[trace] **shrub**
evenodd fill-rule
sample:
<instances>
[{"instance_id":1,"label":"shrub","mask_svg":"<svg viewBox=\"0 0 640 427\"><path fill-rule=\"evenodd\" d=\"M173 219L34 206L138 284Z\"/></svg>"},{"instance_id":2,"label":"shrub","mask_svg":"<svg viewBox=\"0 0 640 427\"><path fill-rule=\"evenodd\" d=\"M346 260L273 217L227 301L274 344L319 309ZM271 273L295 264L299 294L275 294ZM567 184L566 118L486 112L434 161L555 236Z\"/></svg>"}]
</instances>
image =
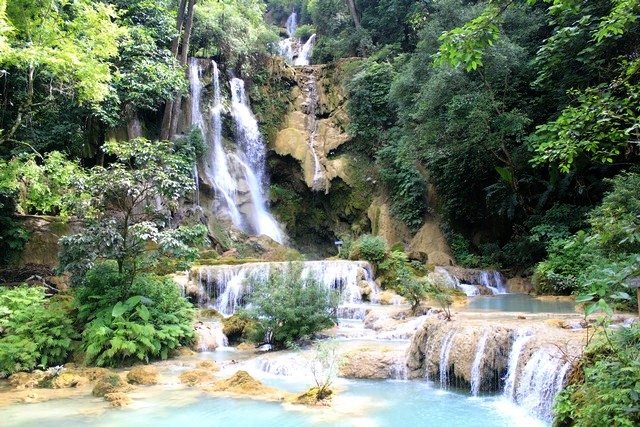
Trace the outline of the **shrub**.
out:
<instances>
[{"instance_id":1,"label":"shrub","mask_svg":"<svg viewBox=\"0 0 640 427\"><path fill-rule=\"evenodd\" d=\"M296 29L295 36L303 40L306 40L310 38L312 34L316 33L316 28L309 24L305 24L300 26Z\"/></svg>"},{"instance_id":2,"label":"shrub","mask_svg":"<svg viewBox=\"0 0 640 427\"><path fill-rule=\"evenodd\" d=\"M194 337L192 323L195 309L181 296L177 285L170 279L148 274L138 275L130 285L122 280L124 276L118 273L112 265L102 265L89 272L84 286L78 290L79 318L88 321L83 332L83 346L86 351L87 362L102 366L115 366L132 363L137 360L147 362L152 359L159 358L166 359L172 350L190 343Z\"/></svg>"},{"instance_id":3,"label":"shrub","mask_svg":"<svg viewBox=\"0 0 640 427\"><path fill-rule=\"evenodd\" d=\"M402 286L404 280L411 276L410 264L407 255L402 251L391 251L378 265L378 276L382 281L385 289L395 289L399 290Z\"/></svg>"},{"instance_id":4,"label":"shrub","mask_svg":"<svg viewBox=\"0 0 640 427\"><path fill-rule=\"evenodd\" d=\"M70 305L67 300L61 297L45 298L44 288L24 286L12 289L0 289L0 377L9 375L15 372L32 370L37 367L46 367L64 363L72 349L73 341L77 336L73 324Z\"/></svg>"},{"instance_id":5,"label":"shrub","mask_svg":"<svg viewBox=\"0 0 640 427\"><path fill-rule=\"evenodd\" d=\"M410 274L407 270L402 270L398 277L398 285L397 287L399 294L406 298L409 302L411 306L411 310L415 313L421 301L428 296L429 287L427 281L418 279Z\"/></svg>"},{"instance_id":6,"label":"shrub","mask_svg":"<svg viewBox=\"0 0 640 427\"><path fill-rule=\"evenodd\" d=\"M640 325L637 323L627 328L621 328L608 337L602 336L592 341L583 356L581 362L569 385L557 396L555 405L556 417L554 425L561 426L602 426L606 425L625 426L640 426L640 397L638 393L638 385L640 381ZM604 330L603 335L612 333Z\"/></svg>"},{"instance_id":7,"label":"shrub","mask_svg":"<svg viewBox=\"0 0 640 427\"><path fill-rule=\"evenodd\" d=\"M251 337L254 341L259 342L265 341L273 344L277 347L290 346L300 338L330 327L335 324L336 295L325 287L314 277L302 277L300 265L291 264L284 273L275 273L270 275L267 281L260 283L251 283L252 291L250 298L251 307L247 310L247 314L255 320L256 324Z\"/></svg>"},{"instance_id":8,"label":"shrub","mask_svg":"<svg viewBox=\"0 0 640 427\"><path fill-rule=\"evenodd\" d=\"M352 244L349 256L352 259L366 260L377 266L381 262L383 261L387 253L387 244L385 239L379 236L363 235Z\"/></svg>"}]
</instances>

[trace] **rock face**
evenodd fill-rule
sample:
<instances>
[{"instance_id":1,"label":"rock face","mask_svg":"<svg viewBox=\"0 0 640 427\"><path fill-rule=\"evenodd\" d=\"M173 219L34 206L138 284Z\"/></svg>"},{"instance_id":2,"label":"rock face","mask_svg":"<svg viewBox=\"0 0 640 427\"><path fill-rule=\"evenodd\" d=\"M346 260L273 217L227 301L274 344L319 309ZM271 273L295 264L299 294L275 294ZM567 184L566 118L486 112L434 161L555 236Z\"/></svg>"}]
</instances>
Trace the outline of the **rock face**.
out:
<instances>
[{"instance_id":1,"label":"rock face","mask_svg":"<svg viewBox=\"0 0 640 427\"><path fill-rule=\"evenodd\" d=\"M295 85L292 90L292 96L294 100L281 128L277 134L272 147L277 154L283 156L291 156L299 162L303 172L305 182L310 189L328 193L333 179L339 177L349 184L350 179L348 174L349 160L345 157L329 158L331 152L349 140L345 130L348 122L348 115L345 108L345 96L340 77L341 63L300 67L295 68Z\"/></svg>"},{"instance_id":2,"label":"rock face","mask_svg":"<svg viewBox=\"0 0 640 427\"><path fill-rule=\"evenodd\" d=\"M367 212L367 215L371 223L371 234L383 237L389 245L393 245L397 243L407 244L411 239L411 235L407 227L401 222L395 219L392 214L390 209L389 202L386 198L379 196L374 199Z\"/></svg>"},{"instance_id":3,"label":"rock face","mask_svg":"<svg viewBox=\"0 0 640 427\"><path fill-rule=\"evenodd\" d=\"M412 252L424 253L428 256L426 262L431 265L448 266L454 265L454 261L451 250L449 246L446 238L440 228L435 218L426 218L425 223L411 240L409 244L409 251Z\"/></svg>"}]
</instances>

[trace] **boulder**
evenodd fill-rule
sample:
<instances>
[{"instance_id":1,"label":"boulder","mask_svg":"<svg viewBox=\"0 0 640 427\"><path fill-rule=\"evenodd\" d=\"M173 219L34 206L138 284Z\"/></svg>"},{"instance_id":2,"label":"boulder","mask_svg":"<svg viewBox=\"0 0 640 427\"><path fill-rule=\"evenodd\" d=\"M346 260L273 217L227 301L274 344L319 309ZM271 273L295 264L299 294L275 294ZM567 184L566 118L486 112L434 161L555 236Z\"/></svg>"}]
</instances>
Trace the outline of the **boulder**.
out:
<instances>
[{"instance_id":1,"label":"boulder","mask_svg":"<svg viewBox=\"0 0 640 427\"><path fill-rule=\"evenodd\" d=\"M71 371L64 371L54 376L50 380L44 379L46 380L41 381L41 386L45 386L47 388L59 389L64 388L71 388L83 386L89 384L89 379L77 372Z\"/></svg>"},{"instance_id":2,"label":"boulder","mask_svg":"<svg viewBox=\"0 0 640 427\"><path fill-rule=\"evenodd\" d=\"M307 405L312 406L318 406L316 405L327 406L330 402L331 398L334 393L331 389L327 388L313 387L308 390L301 394L300 394L289 400L290 403L297 404Z\"/></svg>"},{"instance_id":3,"label":"boulder","mask_svg":"<svg viewBox=\"0 0 640 427\"><path fill-rule=\"evenodd\" d=\"M513 293L533 293L534 287L530 277L521 277L518 276L507 279L507 286L508 292Z\"/></svg>"},{"instance_id":4,"label":"boulder","mask_svg":"<svg viewBox=\"0 0 640 427\"><path fill-rule=\"evenodd\" d=\"M128 383L132 384L143 385L153 385L158 383L159 374L157 370L154 366L136 366L129 371L126 376Z\"/></svg>"},{"instance_id":5,"label":"boulder","mask_svg":"<svg viewBox=\"0 0 640 427\"><path fill-rule=\"evenodd\" d=\"M275 400L280 401L285 399L289 394L280 390L266 386L254 378L245 371L241 370L235 373L230 377L214 384L210 391L215 392L240 396L247 396L264 400Z\"/></svg>"},{"instance_id":6,"label":"boulder","mask_svg":"<svg viewBox=\"0 0 640 427\"><path fill-rule=\"evenodd\" d=\"M9 384L14 388L18 390L28 389L37 387L42 379L46 377L46 372L37 370L32 372L18 372L11 375L8 379Z\"/></svg>"},{"instance_id":7,"label":"boulder","mask_svg":"<svg viewBox=\"0 0 640 427\"><path fill-rule=\"evenodd\" d=\"M454 261L446 238L441 230L437 221L434 217L429 217L420 229L411 240L409 244L409 252L421 252L427 254L427 262L431 265L454 265Z\"/></svg>"},{"instance_id":8,"label":"boulder","mask_svg":"<svg viewBox=\"0 0 640 427\"><path fill-rule=\"evenodd\" d=\"M196 365L198 369L202 369L210 371L215 372L220 370L219 366L213 361L207 360L205 360L200 362Z\"/></svg>"}]
</instances>

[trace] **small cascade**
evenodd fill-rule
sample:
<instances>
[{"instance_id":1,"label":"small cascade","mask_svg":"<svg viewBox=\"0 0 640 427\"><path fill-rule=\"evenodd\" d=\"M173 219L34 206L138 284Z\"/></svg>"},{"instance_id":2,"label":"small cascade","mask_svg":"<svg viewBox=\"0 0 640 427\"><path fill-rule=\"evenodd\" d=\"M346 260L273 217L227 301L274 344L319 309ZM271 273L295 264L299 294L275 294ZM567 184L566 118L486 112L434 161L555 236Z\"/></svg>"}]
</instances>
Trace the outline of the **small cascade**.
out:
<instances>
[{"instance_id":1,"label":"small cascade","mask_svg":"<svg viewBox=\"0 0 640 427\"><path fill-rule=\"evenodd\" d=\"M553 417L553 404L555 397L563 387L571 364L564 361L559 351L546 348L538 348L526 363L519 379L515 394L515 400L517 404L523 407L530 413L544 420L551 421Z\"/></svg>"},{"instance_id":2,"label":"small cascade","mask_svg":"<svg viewBox=\"0 0 640 427\"><path fill-rule=\"evenodd\" d=\"M315 44L316 38L316 34L312 34L302 47L298 56L295 60L294 63L295 66L306 66L310 64L310 61L313 47Z\"/></svg>"},{"instance_id":3,"label":"small cascade","mask_svg":"<svg viewBox=\"0 0 640 427\"><path fill-rule=\"evenodd\" d=\"M295 376L297 377L311 374L308 360L301 356L294 353L295 354L271 355L266 355L256 359L254 362L256 367L259 371L278 376Z\"/></svg>"},{"instance_id":4,"label":"small cascade","mask_svg":"<svg viewBox=\"0 0 640 427\"><path fill-rule=\"evenodd\" d=\"M211 351L228 347L229 343L228 339L224 333L222 324L219 321L201 320L195 324L196 340L196 347L198 351L203 352Z\"/></svg>"},{"instance_id":5,"label":"small cascade","mask_svg":"<svg viewBox=\"0 0 640 427\"><path fill-rule=\"evenodd\" d=\"M483 359L485 355L485 349L487 341L489 335L489 331L485 330L477 344L476 351L471 371L471 392L473 396L477 396L480 390L482 382L482 367Z\"/></svg>"},{"instance_id":6,"label":"small cascade","mask_svg":"<svg viewBox=\"0 0 640 427\"><path fill-rule=\"evenodd\" d=\"M199 306L210 306L226 316L232 315L239 308L246 304L246 297L251 292L250 283L266 281L271 273L282 272L289 268L290 263L282 262L271 263L249 263L237 265L204 266L197 268L196 273L192 272L191 279L197 281L197 285L200 289ZM302 277L315 276L327 289L339 292L341 305L351 305L362 302L364 294L373 302L377 301L380 290L373 277L371 266L367 262L336 260L329 261L311 261L302 263ZM347 308L343 313L348 314Z\"/></svg>"},{"instance_id":7,"label":"small cascade","mask_svg":"<svg viewBox=\"0 0 640 427\"><path fill-rule=\"evenodd\" d=\"M509 354L508 367L507 373L505 377L505 381L503 395L509 399L513 399L516 381L516 377L518 372L518 366L523 348L532 336L532 332L528 330L520 330L516 331L511 350Z\"/></svg>"},{"instance_id":8,"label":"small cascade","mask_svg":"<svg viewBox=\"0 0 640 427\"><path fill-rule=\"evenodd\" d=\"M445 267L436 267L434 273L440 276L448 287L454 288L460 290L470 297L486 294L493 295L507 293L506 285L506 281L500 272L493 270L481 270L461 269L462 274L459 272L453 273ZM459 278L457 274L461 274Z\"/></svg>"},{"instance_id":9,"label":"small cascade","mask_svg":"<svg viewBox=\"0 0 640 427\"><path fill-rule=\"evenodd\" d=\"M500 272L493 270L488 271L484 270L481 271L479 280L481 285L491 290L493 294L506 294L506 281Z\"/></svg>"},{"instance_id":10,"label":"small cascade","mask_svg":"<svg viewBox=\"0 0 640 427\"><path fill-rule=\"evenodd\" d=\"M449 362L451 350L453 346L456 331L452 328L445 336L442 341L440 349L439 373L440 375L440 386L444 388L449 388Z\"/></svg>"}]
</instances>

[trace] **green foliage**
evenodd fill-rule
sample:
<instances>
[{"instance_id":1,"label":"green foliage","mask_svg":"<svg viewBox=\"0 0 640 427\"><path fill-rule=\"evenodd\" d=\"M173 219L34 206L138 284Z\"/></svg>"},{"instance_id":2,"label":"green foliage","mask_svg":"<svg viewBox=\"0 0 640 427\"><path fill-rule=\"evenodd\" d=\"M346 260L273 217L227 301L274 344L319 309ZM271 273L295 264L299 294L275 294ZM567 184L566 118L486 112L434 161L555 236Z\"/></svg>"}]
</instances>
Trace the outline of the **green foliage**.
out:
<instances>
[{"instance_id":1,"label":"green foliage","mask_svg":"<svg viewBox=\"0 0 640 427\"><path fill-rule=\"evenodd\" d=\"M297 37L303 40L307 40L312 34L316 33L316 29L312 25L306 24L297 27L295 34L295 37Z\"/></svg>"},{"instance_id":2,"label":"green foliage","mask_svg":"<svg viewBox=\"0 0 640 427\"><path fill-rule=\"evenodd\" d=\"M408 300L411 306L412 311L415 312L422 301L428 296L431 289L427 281L423 279L419 279L411 275L409 271L403 268L398 276L398 283L397 287L399 294Z\"/></svg>"},{"instance_id":3,"label":"green foliage","mask_svg":"<svg viewBox=\"0 0 640 427\"><path fill-rule=\"evenodd\" d=\"M614 332L605 330L601 335L592 341L584 354L578 367L579 373L573 376L574 380L557 395L555 406L556 419L555 426L594 426L598 425L635 426L640 423L640 395L637 390L640 379L640 327L636 323L628 327L621 327Z\"/></svg>"},{"instance_id":4,"label":"green foliage","mask_svg":"<svg viewBox=\"0 0 640 427\"><path fill-rule=\"evenodd\" d=\"M44 288L22 286L14 289L0 288L0 377L5 377L15 372L32 370L38 367L45 368L65 363L72 349L73 341L78 337L73 327L73 318L70 305L67 299L57 296L49 299L45 297Z\"/></svg>"},{"instance_id":5,"label":"green foliage","mask_svg":"<svg viewBox=\"0 0 640 427\"><path fill-rule=\"evenodd\" d=\"M588 303L587 310L591 312L599 310L610 311L608 304L627 309L635 307L635 299L631 297L628 280L640 273L640 231L639 213L640 194L639 189L640 173L624 173L612 180L613 188L604 198L602 204L591 211L588 221L591 227L586 231L581 231L566 239L553 241L549 250L549 257L537 266L535 280L539 292L566 293L576 293L580 302Z\"/></svg>"},{"instance_id":6,"label":"green foliage","mask_svg":"<svg viewBox=\"0 0 640 427\"><path fill-rule=\"evenodd\" d=\"M256 0L246 0L239 2L223 2L215 0L205 0L196 3L195 10L191 49L195 54L223 58L226 66L237 69L245 66L245 72L260 57L266 55L269 44L278 40L275 31L264 23L263 18L265 7L264 2Z\"/></svg>"},{"instance_id":7,"label":"green foliage","mask_svg":"<svg viewBox=\"0 0 640 427\"><path fill-rule=\"evenodd\" d=\"M257 342L270 342L279 347L293 345L299 338L313 334L334 325L336 321L335 312L337 301L337 295L327 289L314 277L301 277L302 270L300 265L290 264L285 272L271 274L266 282L250 284L252 290L249 298L251 305L247 313L256 323L256 328L253 332L251 338Z\"/></svg>"},{"instance_id":8,"label":"green foliage","mask_svg":"<svg viewBox=\"0 0 640 427\"><path fill-rule=\"evenodd\" d=\"M349 255L350 259L365 260L370 262L375 265L379 264L386 258L388 249L386 240L382 236L362 235L352 244Z\"/></svg>"},{"instance_id":9,"label":"green foliage","mask_svg":"<svg viewBox=\"0 0 640 427\"><path fill-rule=\"evenodd\" d=\"M147 271L168 257L184 262L177 267L186 268L187 264L197 258L197 246L203 243L207 229L202 225L171 227L169 221L171 211L177 207L178 200L194 189L191 171L195 153L176 150L172 143L138 139L128 142L109 142L103 147L106 153L115 157L115 161L106 168L98 166L91 169L79 185L88 195L85 203L77 208L77 216L85 220L85 228L82 232L61 238L61 268L72 273L72 279L78 283L87 271L99 260L116 260L120 273L126 273L133 277L140 271Z\"/></svg>"},{"instance_id":10,"label":"green foliage","mask_svg":"<svg viewBox=\"0 0 640 427\"><path fill-rule=\"evenodd\" d=\"M192 325L194 311L191 305L181 296L177 285L170 279L147 274L138 275L131 283L126 275L119 274L113 265L103 264L89 271L83 285L77 289L77 299L76 303L79 308L79 318L87 323L82 334L87 363L95 364L99 366L116 366L159 358L165 359L177 348L190 343L194 336Z\"/></svg>"}]
</instances>

